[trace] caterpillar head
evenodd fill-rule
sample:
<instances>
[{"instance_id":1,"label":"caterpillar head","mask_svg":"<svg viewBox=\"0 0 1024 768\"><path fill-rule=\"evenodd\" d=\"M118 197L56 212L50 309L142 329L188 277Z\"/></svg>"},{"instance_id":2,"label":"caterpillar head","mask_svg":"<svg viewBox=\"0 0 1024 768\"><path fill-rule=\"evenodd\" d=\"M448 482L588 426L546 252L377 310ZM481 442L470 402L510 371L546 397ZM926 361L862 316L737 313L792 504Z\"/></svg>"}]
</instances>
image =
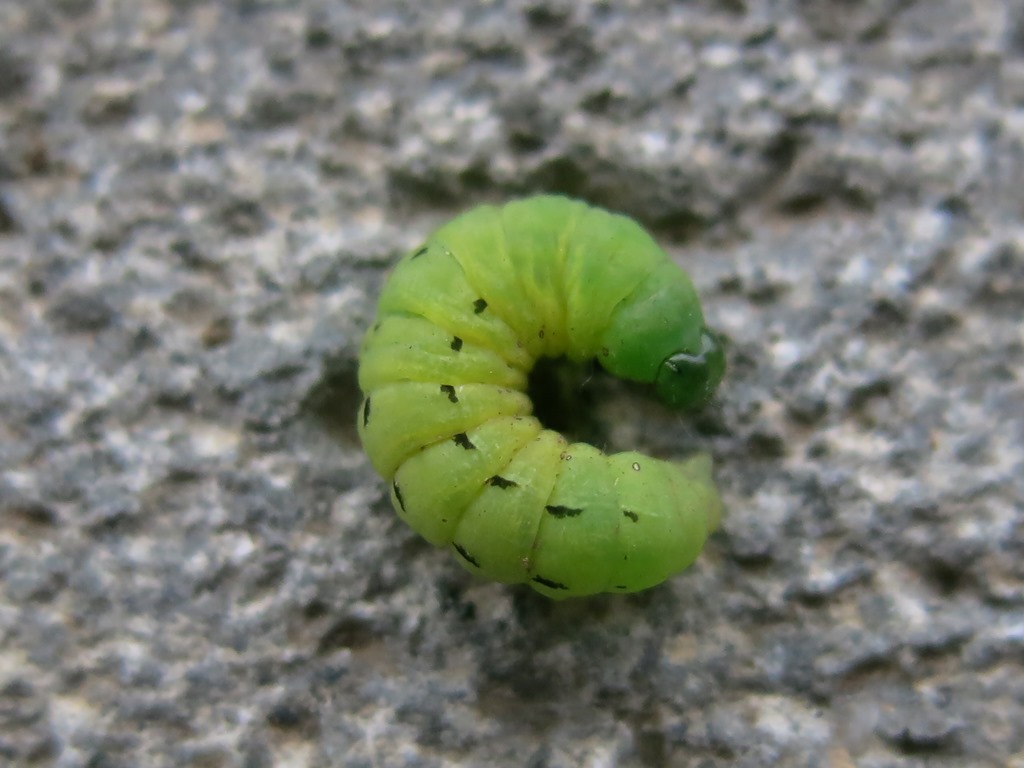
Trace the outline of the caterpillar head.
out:
<instances>
[{"instance_id":1,"label":"caterpillar head","mask_svg":"<svg viewBox=\"0 0 1024 768\"><path fill-rule=\"evenodd\" d=\"M710 401L724 373L725 365L724 347L722 341L705 327L701 332L699 352L693 353L682 351L671 354L663 361L656 374L655 385L659 397L667 404L676 408L696 408L704 405Z\"/></svg>"}]
</instances>

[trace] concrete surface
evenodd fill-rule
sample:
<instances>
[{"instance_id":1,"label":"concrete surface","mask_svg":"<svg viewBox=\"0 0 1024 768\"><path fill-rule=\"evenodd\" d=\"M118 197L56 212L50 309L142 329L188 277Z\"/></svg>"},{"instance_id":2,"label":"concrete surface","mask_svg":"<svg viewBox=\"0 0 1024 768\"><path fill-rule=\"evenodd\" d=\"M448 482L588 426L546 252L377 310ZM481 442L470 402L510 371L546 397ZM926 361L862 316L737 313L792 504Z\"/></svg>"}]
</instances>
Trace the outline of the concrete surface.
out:
<instances>
[{"instance_id":1,"label":"concrete surface","mask_svg":"<svg viewBox=\"0 0 1024 768\"><path fill-rule=\"evenodd\" d=\"M206 0L0 0L0 763L18 766L367 766L808 766L1024 766L1024 4L1018 0L744 0L691 2ZM356 350L387 267L432 227L470 205L542 190L567 192L638 217L696 278L712 322L730 338L729 374L715 408L694 417L671 416L640 391L600 378L591 410L609 445L677 456L699 446L714 451L729 516L695 569L644 595L553 604L527 590L474 582L448 555L423 544L396 519L354 436Z\"/></svg>"}]
</instances>

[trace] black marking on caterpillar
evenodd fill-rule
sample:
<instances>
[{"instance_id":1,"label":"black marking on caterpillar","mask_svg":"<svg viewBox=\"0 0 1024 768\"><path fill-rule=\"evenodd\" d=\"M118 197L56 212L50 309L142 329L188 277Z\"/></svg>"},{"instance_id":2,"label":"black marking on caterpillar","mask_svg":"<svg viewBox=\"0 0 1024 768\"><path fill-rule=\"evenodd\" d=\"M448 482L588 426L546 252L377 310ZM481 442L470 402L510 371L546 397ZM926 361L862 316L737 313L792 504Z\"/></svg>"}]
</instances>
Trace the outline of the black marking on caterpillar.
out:
<instances>
[{"instance_id":1,"label":"black marking on caterpillar","mask_svg":"<svg viewBox=\"0 0 1024 768\"><path fill-rule=\"evenodd\" d=\"M539 575L532 577L532 581L542 585L551 589L562 590L566 590L569 588L564 584L545 578Z\"/></svg>"},{"instance_id":2,"label":"black marking on caterpillar","mask_svg":"<svg viewBox=\"0 0 1024 768\"><path fill-rule=\"evenodd\" d=\"M446 395L451 403L458 403L459 401L454 386L445 384L440 386L440 391Z\"/></svg>"},{"instance_id":3,"label":"black marking on caterpillar","mask_svg":"<svg viewBox=\"0 0 1024 768\"><path fill-rule=\"evenodd\" d=\"M475 314L480 314L488 307L488 302L482 298L478 298L473 304Z\"/></svg>"},{"instance_id":4,"label":"black marking on caterpillar","mask_svg":"<svg viewBox=\"0 0 1024 768\"><path fill-rule=\"evenodd\" d=\"M456 542L453 543L454 548L462 558L472 565L478 568L480 567L479 562L471 555L470 555L466 549Z\"/></svg>"},{"instance_id":5,"label":"black marking on caterpillar","mask_svg":"<svg viewBox=\"0 0 1024 768\"><path fill-rule=\"evenodd\" d=\"M393 490L402 512L406 511L402 494L397 481L393 481Z\"/></svg>"},{"instance_id":6,"label":"black marking on caterpillar","mask_svg":"<svg viewBox=\"0 0 1024 768\"><path fill-rule=\"evenodd\" d=\"M463 344L463 340L458 336L454 336L450 346L453 351L458 352L462 350Z\"/></svg>"},{"instance_id":7,"label":"black marking on caterpillar","mask_svg":"<svg viewBox=\"0 0 1024 768\"><path fill-rule=\"evenodd\" d=\"M455 443L464 449L469 450L475 450L476 446L471 441L466 433L462 432L455 435L452 438Z\"/></svg>"},{"instance_id":8,"label":"black marking on caterpillar","mask_svg":"<svg viewBox=\"0 0 1024 768\"><path fill-rule=\"evenodd\" d=\"M629 510L623 510L623 515L628 518L634 522L638 522L638 517L639 517L637 513Z\"/></svg>"},{"instance_id":9,"label":"black marking on caterpillar","mask_svg":"<svg viewBox=\"0 0 1024 768\"><path fill-rule=\"evenodd\" d=\"M428 252L429 247L425 245L419 249L412 255L410 260L418 258Z\"/></svg>"},{"instance_id":10,"label":"black marking on caterpillar","mask_svg":"<svg viewBox=\"0 0 1024 768\"><path fill-rule=\"evenodd\" d=\"M512 487L519 487L517 482L495 475L488 479L489 485L502 489L506 489Z\"/></svg>"},{"instance_id":11,"label":"black marking on caterpillar","mask_svg":"<svg viewBox=\"0 0 1024 768\"><path fill-rule=\"evenodd\" d=\"M566 506L554 505L548 505L544 507L548 513L555 517L560 519L570 517L575 517L583 513L583 508L574 508Z\"/></svg>"},{"instance_id":12,"label":"black marking on caterpillar","mask_svg":"<svg viewBox=\"0 0 1024 768\"><path fill-rule=\"evenodd\" d=\"M363 424L364 428L368 425L369 417L370 416L371 402L368 396L364 402L363 413Z\"/></svg>"}]
</instances>

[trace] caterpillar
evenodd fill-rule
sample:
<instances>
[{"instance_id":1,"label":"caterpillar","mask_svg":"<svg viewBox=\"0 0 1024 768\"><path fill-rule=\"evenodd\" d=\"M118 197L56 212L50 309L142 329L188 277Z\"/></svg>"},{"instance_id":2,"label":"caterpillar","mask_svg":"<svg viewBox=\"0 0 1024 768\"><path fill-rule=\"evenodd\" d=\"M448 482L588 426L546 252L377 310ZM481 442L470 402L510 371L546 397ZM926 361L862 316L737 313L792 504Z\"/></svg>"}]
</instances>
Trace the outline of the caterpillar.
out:
<instances>
[{"instance_id":1,"label":"caterpillar","mask_svg":"<svg viewBox=\"0 0 1024 768\"><path fill-rule=\"evenodd\" d=\"M724 372L724 352L718 339L705 325L699 301L690 279L634 220L561 196L537 196L497 206L479 206L446 223L400 260L381 290L376 321L362 342L358 378L363 397L357 418L358 434L374 468L390 485L392 503L399 516L432 545L450 548L459 562L474 574L499 582L522 583L555 600L604 592L627 593L650 588L692 564L720 517L722 505L711 476L711 458L703 453L682 461L662 461L633 451L608 455L586 443L572 443L534 418L526 380L536 360L546 357L596 361L614 376L651 384L662 401L676 408L701 406L711 398Z\"/></svg>"}]
</instances>

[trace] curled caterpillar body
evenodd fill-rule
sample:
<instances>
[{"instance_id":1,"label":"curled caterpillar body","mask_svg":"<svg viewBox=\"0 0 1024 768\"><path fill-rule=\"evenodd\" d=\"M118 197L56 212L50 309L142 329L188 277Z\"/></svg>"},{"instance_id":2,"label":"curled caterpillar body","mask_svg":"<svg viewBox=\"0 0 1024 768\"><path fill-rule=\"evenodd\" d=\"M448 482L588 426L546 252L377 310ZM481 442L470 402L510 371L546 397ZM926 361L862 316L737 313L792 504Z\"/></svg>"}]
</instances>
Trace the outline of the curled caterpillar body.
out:
<instances>
[{"instance_id":1,"label":"curled caterpillar body","mask_svg":"<svg viewBox=\"0 0 1024 768\"><path fill-rule=\"evenodd\" d=\"M375 469L389 482L395 511L433 545L449 547L462 565L482 577L509 583L525 583L551 598L643 590L690 566L718 521L722 506L711 477L711 459L704 453L680 462L662 461L633 452L608 455L585 443L571 443L532 418L532 405L525 393L528 373L539 356L596 359L612 374L653 385L664 402L676 407L698 406L711 398L725 368L722 348L705 326L697 295L689 279L633 220L567 198L544 196L470 210L442 227L400 261L385 285L378 305L378 320L363 342L358 380L365 398L358 414L359 435Z\"/></svg>"}]
</instances>

